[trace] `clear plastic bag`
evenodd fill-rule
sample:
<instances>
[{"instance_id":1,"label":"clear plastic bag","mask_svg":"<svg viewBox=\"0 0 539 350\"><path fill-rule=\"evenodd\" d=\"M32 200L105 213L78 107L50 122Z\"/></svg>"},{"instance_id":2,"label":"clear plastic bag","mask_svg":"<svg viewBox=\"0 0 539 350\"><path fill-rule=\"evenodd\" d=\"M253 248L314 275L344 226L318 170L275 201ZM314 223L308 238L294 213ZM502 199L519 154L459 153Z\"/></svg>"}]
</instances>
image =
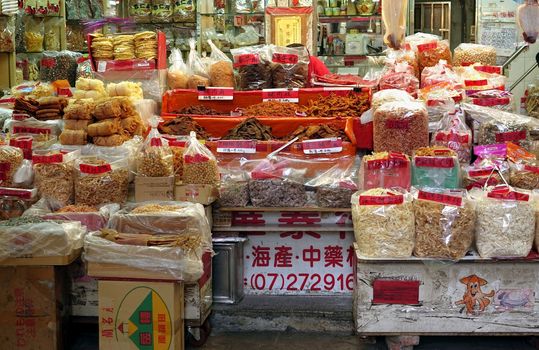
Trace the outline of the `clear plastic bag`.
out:
<instances>
[{"instance_id":1,"label":"clear plastic bag","mask_svg":"<svg viewBox=\"0 0 539 350\"><path fill-rule=\"evenodd\" d=\"M31 52L35 53L43 51L44 31L44 19L32 16L23 16L24 28L24 46L26 50L22 50L24 51Z\"/></svg>"},{"instance_id":2,"label":"clear plastic bag","mask_svg":"<svg viewBox=\"0 0 539 350\"><path fill-rule=\"evenodd\" d=\"M75 86L76 82L77 70L78 65L77 60L83 56L79 53L70 51L62 51L58 52L52 51L45 51L41 60L40 79L42 81L53 82L57 80L67 80L71 86Z\"/></svg>"},{"instance_id":3,"label":"clear plastic bag","mask_svg":"<svg viewBox=\"0 0 539 350\"><path fill-rule=\"evenodd\" d=\"M480 159L473 164L462 168L463 174L462 176L463 182L462 186L468 190L475 188L482 188L486 186L496 186L505 183L505 179L509 179L509 166L507 162L502 159L497 159L494 157L487 157L483 159Z\"/></svg>"},{"instance_id":4,"label":"clear plastic bag","mask_svg":"<svg viewBox=\"0 0 539 350\"><path fill-rule=\"evenodd\" d=\"M447 113L442 120L440 128L433 133L431 144L434 146L439 146L446 147L457 153L460 163L465 165L470 164L472 152L472 134L470 129L461 118L461 114L455 113L451 114Z\"/></svg>"},{"instance_id":5,"label":"clear plastic bag","mask_svg":"<svg viewBox=\"0 0 539 350\"><path fill-rule=\"evenodd\" d=\"M476 232L476 245L479 253L482 258L526 257L531 250L535 234L535 199L531 192L512 188L506 185L501 185L494 187L490 187L483 191L475 190L471 193L476 202L476 213L477 217Z\"/></svg>"},{"instance_id":6,"label":"clear plastic bag","mask_svg":"<svg viewBox=\"0 0 539 350\"><path fill-rule=\"evenodd\" d=\"M103 230L102 233L94 232L87 235L84 244L83 260L90 263L111 264L123 266L127 269L134 268L151 272L170 275L171 279L194 283L202 276L203 272L202 256L203 250L197 247L189 248L181 248L185 244L197 240L195 235L193 240L181 239L181 236L175 236L170 239L170 246L153 245L149 246L139 242L149 235L137 235L133 237L127 234ZM159 244L158 237L155 243ZM133 244L128 240L133 239ZM118 241L124 244L116 243ZM174 241L175 237L179 238Z\"/></svg>"},{"instance_id":7,"label":"clear plastic bag","mask_svg":"<svg viewBox=\"0 0 539 350\"><path fill-rule=\"evenodd\" d=\"M133 18L137 23L150 23L151 19L152 9L152 0L129 0L129 16Z\"/></svg>"},{"instance_id":8,"label":"clear plastic bag","mask_svg":"<svg viewBox=\"0 0 539 350\"><path fill-rule=\"evenodd\" d=\"M187 142L187 145L183 155L183 175L182 180L184 184L204 184L217 185L220 181L219 169L215 157L204 145L200 144L196 137L196 133L192 131Z\"/></svg>"},{"instance_id":9,"label":"clear plastic bag","mask_svg":"<svg viewBox=\"0 0 539 350\"><path fill-rule=\"evenodd\" d=\"M460 188L460 164L456 152L446 147L435 146L429 147L419 148L415 150L412 162L412 186L419 188L432 188L455 189Z\"/></svg>"},{"instance_id":10,"label":"clear plastic bag","mask_svg":"<svg viewBox=\"0 0 539 350\"><path fill-rule=\"evenodd\" d=\"M496 50L493 46L476 44L466 43L462 43L454 49L454 53L453 62L454 66L468 66L477 63L484 65L491 66L496 66L497 56Z\"/></svg>"},{"instance_id":11,"label":"clear plastic bag","mask_svg":"<svg viewBox=\"0 0 539 350\"><path fill-rule=\"evenodd\" d=\"M174 22L196 22L196 0L176 0L174 8Z\"/></svg>"},{"instance_id":12,"label":"clear plastic bag","mask_svg":"<svg viewBox=\"0 0 539 350\"><path fill-rule=\"evenodd\" d=\"M211 62L209 66L209 72L210 82L211 86L218 87L235 87L235 82L234 73L233 69L232 62L221 50L219 50L211 40L208 40L208 43L211 49L211 54L210 58Z\"/></svg>"},{"instance_id":13,"label":"clear plastic bag","mask_svg":"<svg viewBox=\"0 0 539 350\"><path fill-rule=\"evenodd\" d=\"M14 42L15 26L15 20L12 18L4 16L0 18L0 52L14 52L15 48Z\"/></svg>"},{"instance_id":14,"label":"clear plastic bag","mask_svg":"<svg viewBox=\"0 0 539 350\"><path fill-rule=\"evenodd\" d=\"M268 47L263 45L245 47L231 50L234 61L234 66L238 72L239 76L239 86L240 90L259 90L272 87L272 83L271 64L269 56Z\"/></svg>"},{"instance_id":15,"label":"clear plastic bag","mask_svg":"<svg viewBox=\"0 0 539 350\"><path fill-rule=\"evenodd\" d=\"M169 62L171 65L168 70L167 75L167 81L169 89L187 89L188 85L189 74L187 66L183 61L182 52L178 49L173 49L169 57Z\"/></svg>"},{"instance_id":16,"label":"clear plastic bag","mask_svg":"<svg viewBox=\"0 0 539 350\"><path fill-rule=\"evenodd\" d=\"M472 104L480 106L493 108L508 112L513 112L513 94L508 91L504 91L497 89L487 90L478 91L474 92L468 96L468 101Z\"/></svg>"},{"instance_id":17,"label":"clear plastic bag","mask_svg":"<svg viewBox=\"0 0 539 350\"><path fill-rule=\"evenodd\" d=\"M4 145L0 145L0 186L5 187L12 187L14 183L13 178L16 172L23 163L23 153L20 148Z\"/></svg>"},{"instance_id":18,"label":"clear plastic bag","mask_svg":"<svg viewBox=\"0 0 539 350\"><path fill-rule=\"evenodd\" d=\"M305 47L297 48L280 47L273 45L270 48L271 53L273 88L303 88L308 84L309 58L309 53Z\"/></svg>"},{"instance_id":19,"label":"clear plastic bag","mask_svg":"<svg viewBox=\"0 0 539 350\"><path fill-rule=\"evenodd\" d=\"M154 177L166 177L174 175L174 161L173 154L166 139L162 138L157 128L160 120L158 117L154 117L151 121L151 129L142 147L137 159L137 176Z\"/></svg>"},{"instance_id":20,"label":"clear plastic bag","mask_svg":"<svg viewBox=\"0 0 539 350\"><path fill-rule=\"evenodd\" d=\"M445 60L440 60L435 66L431 67L427 67L422 71L421 76L421 86L422 88L434 85L441 83L448 83L454 85L458 85L458 78L451 68Z\"/></svg>"},{"instance_id":21,"label":"clear plastic bag","mask_svg":"<svg viewBox=\"0 0 539 350\"><path fill-rule=\"evenodd\" d=\"M410 45L405 45L405 47L398 50L388 49L386 53L387 58L386 63L406 63L413 68L414 75L419 79L421 77L421 73L419 70L419 66L417 56L415 51L411 50Z\"/></svg>"},{"instance_id":22,"label":"clear plastic bag","mask_svg":"<svg viewBox=\"0 0 539 350\"><path fill-rule=\"evenodd\" d=\"M196 46L196 41L193 37L189 39L190 50L187 61L187 66L191 74L188 83L188 87L191 89L195 89L199 86L209 86L210 84L209 76L206 65L203 62L197 51Z\"/></svg>"},{"instance_id":23,"label":"clear plastic bag","mask_svg":"<svg viewBox=\"0 0 539 350\"><path fill-rule=\"evenodd\" d=\"M362 163L360 173L360 187L364 190L368 190L376 188L401 188L409 191L411 184L411 169L410 158L406 155L402 153L390 152L380 152L367 155L362 158Z\"/></svg>"},{"instance_id":24,"label":"clear plastic bag","mask_svg":"<svg viewBox=\"0 0 539 350\"><path fill-rule=\"evenodd\" d=\"M534 190L539 189L539 162L536 160L532 161L517 163L510 163L510 169L509 184L514 187L529 190Z\"/></svg>"},{"instance_id":25,"label":"clear plastic bag","mask_svg":"<svg viewBox=\"0 0 539 350\"><path fill-rule=\"evenodd\" d=\"M535 0L525 0L525 3L520 5L517 9L517 22L523 34L524 40L529 43L534 44L536 41L539 34L539 3Z\"/></svg>"},{"instance_id":26,"label":"clear plastic bag","mask_svg":"<svg viewBox=\"0 0 539 350\"><path fill-rule=\"evenodd\" d=\"M508 79L504 75L493 72L486 72L482 70L482 66L474 65L473 66L461 67L455 67L455 71L459 78L460 83L465 89L467 94L470 95L480 91L498 89L504 90Z\"/></svg>"},{"instance_id":27,"label":"clear plastic bag","mask_svg":"<svg viewBox=\"0 0 539 350\"><path fill-rule=\"evenodd\" d=\"M154 23L169 23L173 21L174 9L174 0L152 0L152 4L151 21Z\"/></svg>"},{"instance_id":28,"label":"clear plastic bag","mask_svg":"<svg viewBox=\"0 0 539 350\"><path fill-rule=\"evenodd\" d=\"M401 62L394 65L387 65L384 69L379 84L380 90L390 89L394 89L403 90L407 92L412 96L416 97L419 89L419 81L414 72L413 67L409 65L405 62Z\"/></svg>"},{"instance_id":29,"label":"clear plastic bag","mask_svg":"<svg viewBox=\"0 0 539 350\"><path fill-rule=\"evenodd\" d=\"M426 147L429 143L429 128L427 111L423 103L416 102L391 102L385 104L378 108L374 114L374 152L399 152L411 155L413 150L420 147Z\"/></svg>"},{"instance_id":30,"label":"clear plastic bag","mask_svg":"<svg viewBox=\"0 0 539 350\"><path fill-rule=\"evenodd\" d=\"M127 201L128 188L129 178L128 163L127 159L115 159L111 157L110 161L105 157L99 156L97 157L82 157L76 161L75 190L75 204L80 205L98 206L104 204L115 203L122 204Z\"/></svg>"},{"instance_id":31,"label":"clear plastic bag","mask_svg":"<svg viewBox=\"0 0 539 350\"><path fill-rule=\"evenodd\" d=\"M249 175L244 169L222 169L221 183L219 189L220 197L218 201L219 204L224 207L247 207L250 201L249 192Z\"/></svg>"},{"instance_id":32,"label":"clear plastic bag","mask_svg":"<svg viewBox=\"0 0 539 350\"><path fill-rule=\"evenodd\" d=\"M426 67L431 67L436 65L441 60L446 60L451 66L452 60L451 52L448 41L444 40L440 40L438 36L422 33L417 33L406 38L406 41L411 44L411 45L417 53L420 73Z\"/></svg>"},{"instance_id":33,"label":"clear plastic bag","mask_svg":"<svg viewBox=\"0 0 539 350\"><path fill-rule=\"evenodd\" d=\"M58 223L41 219L37 217L18 218L0 222L0 260L11 258L63 257L68 256L77 250L82 248L86 229L80 222L70 222Z\"/></svg>"},{"instance_id":34,"label":"clear plastic bag","mask_svg":"<svg viewBox=\"0 0 539 350\"><path fill-rule=\"evenodd\" d=\"M377 92L373 94L371 104L371 108L374 113L381 105L390 102L412 102L416 100L407 92L399 89L386 89Z\"/></svg>"},{"instance_id":35,"label":"clear plastic bag","mask_svg":"<svg viewBox=\"0 0 539 350\"><path fill-rule=\"evenodd\" d=\"M52 51L60 51L60 31L62 26L64 22L62 18L50 18L45 21L44 40L44 49Z\"/></svg>"},{"instance_id":36,"label":"clear plastic bag","mask_svg":"<svg viewBox=\"0 0 539 350\"><path fill-rule=\"evenodd\" d=\"M56 151L35 151L33 154L33 162L35 181L35 185L42 199L45 199L53 209L57 209L72 203L74 199L74 175L75 171L74 164L75 160L80 157L80 151L74 151L66 154Z\"/></svg>"},{"instance_id":37,"label":"clear plastic bag","mask_svg":"<svg viewBox=\"0 0 539 350\"><path fill-rule=\"evenodd\" d=\"M211 229L205 214L204 207L200 204L191 203L185 202L149 201L140 203L131 203L125 206L125 208L113 214L110 219L109 224L110 228L122 233L141 234L148 233L162 235L182 235L195 234L201 236L204 247L211 249Z\"/></svg>"},{"instance_id":38,"label":"clear plastic bag","mask_svg":"<svg viewBox=\"0 0 539 350\"><path fill-rule=\"evenodd\" d=\"M474 239L475 219L475 213L473 203L469 198L466 191L458 190L448 190L429 188L424 188L414 193L414 210L416 233L416 239L414 251L416 257L458 260L463 258L471 247Z\"/></svg>"},{"instance_id":39,"label":"clear plastic bag","mask_svg":"<svg viewBox=\"0 0 539 350\"><path fill-rule=\"evenodd\" d=\"M411 256L413 251L415 238L415 226L412 202L412 196L405 191L376 188L360 193L354 194L351 199L353 220L355 237L359 253L362 257L371 258L407 258Z\"/></svg>"},{"instance_id":40,"label":"clear plastic bag","mask_svg":"<svg viewBox=\"0 0 539 350\"><path fill-rule=\"evenodd\" d=\"M382 17L385 28L384 43L389 47L395 49L400 49L405 38L407 18L408 15L407 10L407 0L386 0L382 2Z\"/></svg>"}]
</instances>

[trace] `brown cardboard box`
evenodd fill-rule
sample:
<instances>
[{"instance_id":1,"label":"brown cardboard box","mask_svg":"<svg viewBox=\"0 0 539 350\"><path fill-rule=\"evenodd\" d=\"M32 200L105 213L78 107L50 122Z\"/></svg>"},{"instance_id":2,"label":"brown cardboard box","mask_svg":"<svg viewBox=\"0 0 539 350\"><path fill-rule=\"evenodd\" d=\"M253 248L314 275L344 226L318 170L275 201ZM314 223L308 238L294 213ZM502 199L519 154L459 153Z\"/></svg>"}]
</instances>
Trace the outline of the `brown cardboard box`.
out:
<instances>
[{"instance_id":1,"label":"brown cardboard box","mask_svg":"<svg viewBox=\"0 0 539 350\"><path fill-rule=\"evenodd\" d=\"M185 321L188 326L199 327L206 320L210 313L213 300L212 293L212 260L211 253L207 252L202 257L204 272L201 278L195 283L189 284L185 284L184 288L185 308Z\"/></svg>"},{"instance_id":2,"label":"brown cardboard box","mask_svg":"<svg viewBox=\"0 0 539 350\"><path fill-rule=\"evenodd\" d=\"M135 181L135 201L138 202L155 200L162 201L167 201L174 200L174 176L166 177L148 177L136 176Z\"/></svg>"},{"instance_id":3,"label":"brown cardboard box","mask_svg":"<svg viewBox=\"0 0 539 350\"><path fill-rule=\"evenodd\" d=\"M50 266L4 267L0 268L0 331L1 349L39 350L54 350L63 348L63 335L68 334L62 327L66 323L67 309L66 298L69 292L64 288L65 268Z\"/></svg>"},{"instance_id":4,"label":"brown cardboard box","mask_svg":"<svg viewBox=\"0 0 539 350\"><path fill-rule=\"evenodd\" d=\"M176 282L120 281L108 281L99 281L99 350L137 350L141 349L164 350L184 350L183 295L183 284Z\"/></svg>"},{"instance_id":5,"label":"brown cardboard box","mask_svg":"<svg viewBox=\"0 0 539 350\"><path fill-rule=\"evenodd\" d=\"M218 188L212 185L194 185L175 185L175 193L174 197L176 201L184 201L196 203L199 203L203 205L208 205L216 201L219 197L219 193Z\"/></svg>"}]
</instances>

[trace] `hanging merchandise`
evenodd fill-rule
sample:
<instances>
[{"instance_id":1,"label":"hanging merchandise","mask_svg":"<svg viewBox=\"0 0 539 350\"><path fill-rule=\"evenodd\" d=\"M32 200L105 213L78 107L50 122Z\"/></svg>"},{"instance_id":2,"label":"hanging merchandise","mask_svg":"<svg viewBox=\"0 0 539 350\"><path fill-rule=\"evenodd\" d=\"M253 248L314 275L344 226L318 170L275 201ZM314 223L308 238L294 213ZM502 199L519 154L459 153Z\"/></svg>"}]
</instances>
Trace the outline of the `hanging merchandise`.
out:
<instances>
[{"instance_id":1,"label":"hanging merchandise","mask_svg":"<svg viewBox=\"0 0 539 350\"><path fill-rule=\"evenodd\" d=\"M180 50L175 48L172 51L169 57L169 61L170 65L167 72L167 82L169 89L186 89L188 86L188 82L190 74L186 65L183 60L182 53Z\"/></svg>"},{"instance_id":2,"label":"hanging merchandise","mask_svg":"<svg viewBox=\"0 0 539 350\"><path fill-rule=\"evenodd\" d=\"M45 50L56 51L60 51L60 42L61 28L64 23L62 18L52 18L45 21L44 45Z\"/></svg>"},{"instance_id":3,"label":"hanging merchandise","mask_svg":"<svg viewBox=\"0 0 539 350\"><path fill-rule=\"evenodd\" d=\"M151 21L154 23L169 23L173 21L174 9L174 0L152 0L152 4Z\"/></svg>"},{"instance_id":4,"label":"hanging merchandise","mask_svg":"<svg viewBox=\"0 0 539 350\"><path fill-rule=\"evenodd\" d=\"M233 69L232 62L224 53L215 46L211 40L208 40L208 43L211 49L210 62L208 65L208 68L211 86L216 87L235 87L235 82L234 73Z\"/></svg>"},{"instance_id":5,"label":"hanging merchandise","mask_svg":"<svg viewBox=\"0 0 539 350\"><path fill-rule=\"evenodd\" d=\"M405 37L407 21L406 22L407 14L407 5L408 1L404 0L382 0L382 18L385 28L384 43L389 47L393 49L400 49Z\"/></svg>"},{"instance_id":6,"label":"hanging merchandise","mask_svg":"<svg viewBox=\"0 0 539 350\"><path fill-rule=\"evenodd\" d=\"M15 28L15 19L8 17L0 17L0 52L13 52L15 48L14 42Z\"/></svg>"},{"instance_id":7,"label":"hanging merchandise","mask_svg":"<svg viewBox=\"0 0 539 350\"><path fill-rule=\"evenodd\" d=\"M174 6L174 14L173 16L174 22L196 22L196 0L176 0Z\"/></svg>"},{"instance_id":8,"label":"hanging merchandise","mask_svg":"<svg viewBox=\"0 0 539 350\"><path fill-rule=\"evenodd\" d=\"M536 0L525 0L525 3L519 6L517 10L517 18L518 24L522 32L525 41L532 44L536 42L539 32L539 2Z\"/></svg>"},{"instance_id":9,"label":"hanging merchandise","mask_svg":"<svg viewBox=\"0 0 539 350\"><path fill-rule=\"evenodd\" d=\"M210 82L206 67L196 49L196 39L190 37L189 42L190 50L187 61L187 66L191 75L188 81L188 89L197 89L199 85L205 87L210 86Z\"/></svg>"},{"instance_id":10,"label":"hanging merchandise","mask_svg":"<svg viewBox=\"0 0 539 350\"><path fill-rule=\"evenodd\" d=\"M133 18L137 23L150 23L151 19L152 9L152 0L129 0L129 16Z\"/></svg>"},{"instance_id":11,"label":"hanging merchandise","mask_svg":"<svg viewBox=\"0 0 539 350\"><path fill-rule=\"evenodd\" d=\"M24 43L25 51L30 52L43 52L44 28L44 20L41 18L30 16L26 16L23 18L24 26Z\"/></svg>"}]
</instances>

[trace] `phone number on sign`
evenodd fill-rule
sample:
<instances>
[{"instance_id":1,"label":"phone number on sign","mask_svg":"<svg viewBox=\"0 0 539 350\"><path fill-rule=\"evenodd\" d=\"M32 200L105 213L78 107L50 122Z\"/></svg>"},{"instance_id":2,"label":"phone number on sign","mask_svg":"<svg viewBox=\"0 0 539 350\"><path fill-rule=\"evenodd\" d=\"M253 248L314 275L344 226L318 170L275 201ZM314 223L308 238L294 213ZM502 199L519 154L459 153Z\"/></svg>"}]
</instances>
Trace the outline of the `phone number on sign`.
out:
<instances>
[{"instance_id":1,"label":"phone number on sign","mask_svg":"<svg viewBox=\"0 0 539 350\"><path fill-rule=\"evenodd\" d=\"M299 291L309 290L310 291L333 291L338 290L343 291L347 290L352 292L354 285L354 279L353 274L344 275L342 274L335 275L331 274L325 274L293 273L284 275L276 273L269 273L265 274L260 273L251 275L249 282L251 288L255 290L276 290Z\"/></svg>"}]
</instances>

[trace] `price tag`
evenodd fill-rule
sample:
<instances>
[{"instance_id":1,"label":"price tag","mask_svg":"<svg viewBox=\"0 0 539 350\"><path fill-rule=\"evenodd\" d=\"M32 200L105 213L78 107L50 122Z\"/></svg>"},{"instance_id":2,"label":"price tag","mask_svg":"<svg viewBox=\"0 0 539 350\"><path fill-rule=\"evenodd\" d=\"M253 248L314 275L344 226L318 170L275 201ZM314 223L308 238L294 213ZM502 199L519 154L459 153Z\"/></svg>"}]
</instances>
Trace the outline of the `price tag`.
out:
<instances>
[{"instance_id":1,"label":"price tag","mask_svg":"<svg viewBox=\"0 0 539 350\"><path fill-rule=\"evenodd\" d=\"M454 206L461 206L462 204L462 197L457 196L453 196L445 194L435 193L423 191L419 191L418 195L418 199L431 201Z\"/></svg>"},{"instance_id":2,"label":"price tag","mask_svg":"<svg viewBox=\"0 0 539 350\"><path fill-rule=\"evenodd\" d=\"M518 131L509 132L501 133L496 133L495 138L496 136L496 142L503 142L514 141L525 140L526 138L526 130L522 130Z\"/></svg>"},{"instance_id":3,"label":"price tag","mask_svg":"<svg viewBox=\"0 0 539 350\"><path fill-rule=\"evenodd\" d=\"M262 92L263 102L272 101L286 102L293 103L299 103L299 91L298 87L293 89L263 89Z\"/></svg>"},{"instance_id":4,"label":"price tag","mask_svg":"<svg viewBox=\"0 0 539 350\"><path fill-rule=\"evenodd\" d=\"M418 45L417 48L419 52L421 52L429 50L435 49L439 46L438 45L436 41L434 41L429 43Z\"/></svg>"},{"instance_id":5,"label":"price tag","mask_svg":"<svg viewBox=\"0 0 539 350\"><path fill-rule=\"evenodd\" d=\"M35 188L34 190L18 189L12 188L0 187L0 196L4 196L15 197L23 199L30 199L34 197L35 193Z\"/></svg>"},{"instance_id":6,"label":"price tag","mask_svg":"<svg viewBox=\"0 0 539 350\"><path fill-rule=\"evenodd\" d=\"M480 80L465 80L464 82L466 87L472 87L487 86L488 84L488 80L484 79Z\"/></svg>"},{"instance_id":7,"label":"price tag","mask_svg":"<svg viewBox=\"0 0 539 350\"><path fill-rule=\"evenodd\" d=\"M500 66L474 66L474 69L477 71L494 74L502 74L502 67Z\"/></svg>"},{"instance_id":8,"label":"price tag","mask_svg":"<svg viewBox=\"0 0 539 350\"><path fill-rule=\"evenodd\" d=\"M328 139L307 140L303 141L302 144L304 154L322 154L337 153L341 152L343 148L342 145L342 139L338 138L326 138Z\"/></svg>"},{"instance_id":9,"label":"price tag","mask_svg":"<svg viewBox=\"0 0 539 350\"><path fill-rule=\"evenodd\" d=\"M524 169L527 171L537 174L539 174L539 168L538 166L526 165L525 164Z\"/></svg>"},{"instance_id":10,"label":"price tag","mask_svg":"<svg viewBox=\"0 0 539 350\"><path fill-rule=\"evenodd\" d=\"M404 199L403 195L398 195L376 196L365 196L361 195L359 198L359 204L362 205L396 205L404 203Z\"/></svg>"},{"instance_id":11,"label":"price tag","mask_svg":"<svg viewBox=\"0 0 539 350\"><path fill-rule=\"evenodd\" d=\"M63 154L59 153L55 154L49 155L33 155L32 160L33 164L48 163L62 163L63 161Z\"/></svg>"},{"instance_id":12,"label":"price tag","mask_svg":"<svg viewBox=\"0 0 539 350\"><path fill-rule=\"evenodd\" d=\"M243 54L235 57L234 63L234 67L239 67L249 65L255 65L260 63L260 59L258 54Z\"/></svg>"},{"instance_id":13,"label":"price tag","mask_svg":"<svg viewBox=\"0 0 539 350\"><path fill-rule=\"evenodd\" d=\"M13 133L16 134L20 133L37 134L49 134L51 133L51 129L43 128L27 127L23 126L14 126L13 129Z\"/></svg>"},{"instance_id":14,"label":"price tag","mask_svg":"<svg viewBox=\"0 0 539 350\"><path fill-rule=\"evenodd\" d=\"M100 61L99 60L98 65L97 71L101 73L105 72L107 67L107 62L105 61Z\"/></svg>"},{"instance_id":15,"label":"price tag","mask_svg":"<svg viewBox=\"0 0 539 350\"><path fill-rule=\"evenodd\" d=\"M487 107L495 106L506 105L510 104L510 98L506 97L504 98L473 98L471 102L475 105Z\"/></svg>"},{"instance_id":16,"label":"price tag","mask_svg":"<svg viewBox=\"0 0 539 350\"><path fill-rule=\"evenodd\" d=\"M525 202L529 201L529 195L527 194L509 190L505 191L498 191L495 189L491 192L489 192L487 196L490 198L504 200L526 201Z\"/></svg>"},{"instance_id":17,"label":"price tag","mask_svg":"<svg viewBox=\"0 0 539 350\"><path fill-rule=\"evenodd\" d=\"M386 128L391 129L409 129L411 121L408 119L390 119L385 121L385 124Z\"/></svg>"},{"instance_id":18,"label":"price tag","mask_svg":"<svg viewBox=\"0 0 539 350\"><path fill-rule=\"evenodd\" d=\"M490 175L493 171L493 168L485 168L487 169L476 170L472 170L468 171L468 175L471 177L486 177Z\"/></svg>"},{"instance_id":19,"label":"price tag","mask_svg":"<svg viewBox=\"0 0 539 350\"><path fill-rule=\"evenodd\" d=\"M274 53L272 57L272 61L275 63L288 64L297 64L298 62L298 55L293 54L275 53Z\"/></svg>"},{"instance_id":20,"label":"price tag","mask_svg":"<svg viewBox=\"0 0 539 350\"><path fill-rule=\"evenodd\" d=\"M435 139L436 141L445 142L453 142L458 143L465 144L469 142L469 135L467 134L458 133L451 131L449 132L440 132L436 134Z\"/></svg>"},{"instance_id":21,"label":"price tag","mask_svg":"<svg viewBox=\"0 0 539 350\"><path fill-rule=\"evenodd\" d=\"M222 153L251 154L256 153L256 141L252 140L219 140L217 144L217 152Z\"/></svg>"},{"instance_id":22,"label":"price tag","mask_svg":"<svg viewBox=\"0 0 539 350\"><path fill-rule=\"evenodd\" d=\"M219 87L201 87L198 91L198 100L233 100L234 90L233 88Z\"/></svg>"},{"instance_id":23,"label":"price tag","mask_svg":"<svg viewBox=\"0 0 539 350\"><path fill-rule=\"evenodd\" d=\"M101 174L106 173L112 171L111 166L110 164L96 165L84 164L80 164L79 168L82 173L91 174Z\"/></svg>"}]
</instances>

